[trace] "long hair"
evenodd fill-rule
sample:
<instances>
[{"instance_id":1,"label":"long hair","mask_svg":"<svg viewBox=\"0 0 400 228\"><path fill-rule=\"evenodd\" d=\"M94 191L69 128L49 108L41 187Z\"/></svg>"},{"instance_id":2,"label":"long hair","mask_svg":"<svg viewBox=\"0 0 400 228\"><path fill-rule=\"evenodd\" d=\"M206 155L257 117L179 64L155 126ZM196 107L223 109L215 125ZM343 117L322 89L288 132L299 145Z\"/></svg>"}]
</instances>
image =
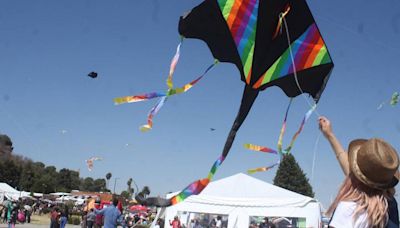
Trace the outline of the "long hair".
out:
<instances>
[{"instance_id":1,"label":"long hair","mask_svg":"<svg viewBox=\"0 0 400 228\"><path fill-rule=\"evenodd\" d=\"M353 215L353 221L355 221L362 213L366 212L367 216L368 222L369 227L375 227L380 228L380 227L384 228L388 220L388 202L387 200L392 193L388 190L380 190L371 188L363 184L363 183L356 179L354 175L351 172L346 178L341 187L336 198L332 204L329 208L327 212L328 215L332 215L332 214L338 205L340 201L346 201L355 202L357 205Z\"/></svg>"}]
</instances>

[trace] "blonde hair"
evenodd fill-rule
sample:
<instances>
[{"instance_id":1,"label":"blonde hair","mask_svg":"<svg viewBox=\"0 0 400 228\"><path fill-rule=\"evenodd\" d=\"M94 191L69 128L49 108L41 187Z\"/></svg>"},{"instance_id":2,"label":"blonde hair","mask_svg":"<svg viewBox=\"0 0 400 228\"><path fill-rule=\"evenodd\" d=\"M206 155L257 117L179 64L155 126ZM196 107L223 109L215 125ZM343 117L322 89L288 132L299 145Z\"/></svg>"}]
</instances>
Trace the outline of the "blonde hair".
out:
<instances>
[{"instance_id":1,"label":"blonde hair","mask_svg":"<svg viewBox=\"0 0 400 228\"><path fill-rule=\"evenodd\" d=\"M388 220L388 198L393 194L388 190L380 190L371 188L365 185L355 178L355 177L351 172L346 178L342 185L336 198L332 204L329 208L327 212L328 215L332 215L340 201L346 201L355 202L357 205L353 215L353 221L355 221L362 213L366 212L368 221L368 226L371 227L384 228Z\"/></svg>"}]
</instances>

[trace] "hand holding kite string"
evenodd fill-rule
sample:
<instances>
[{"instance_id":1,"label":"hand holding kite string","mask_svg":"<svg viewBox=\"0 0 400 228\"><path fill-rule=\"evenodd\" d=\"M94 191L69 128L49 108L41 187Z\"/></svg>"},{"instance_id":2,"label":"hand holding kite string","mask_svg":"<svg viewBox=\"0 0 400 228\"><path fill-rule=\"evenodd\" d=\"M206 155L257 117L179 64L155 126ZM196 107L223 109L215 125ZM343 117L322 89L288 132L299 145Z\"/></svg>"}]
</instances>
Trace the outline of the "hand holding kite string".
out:
<instances>
[{"instance_id":1,"label":"hand holding kite string","mask_svg":"<svg viewBox=\"0 0 400 228\"><path fill-rule=\"evenodd\" d=\"M120 97L114 99L114 103L117 105L125 103L131 103L136 102L143 101L155 98L160 97L159 101L156 104L149 112L148 117L147 124L141 126L140 129L143 133L144 132L151 130L153 125L153 118L159 111L165 103L170 96L179 94L184 93L191 89L195 84L201 80L210 69L218 63L217 59L212 65L207 68L203 74L194 80L186 84L182 87L174 88L173 87L172 77L175 71L177 63L178 63L180 55L180 49L183 42L183 36L178 46L175 54L171 62L168 78L167 78L166 82L168 89L165 93L161 93L155 92L132 96Z\"/></svg>"},{"instance_id":2,"label":"hand holding kite string","mask_svg":"<svg viewBox=\"0 0 400 228\"><path fill-rule=\"evenodd\" d=\"M94 161L102 160L102 158L98 157L92 157L87 160L85 160L86 163L89 171L92 171L94 163Z\"/></svg>"}]
</instances>

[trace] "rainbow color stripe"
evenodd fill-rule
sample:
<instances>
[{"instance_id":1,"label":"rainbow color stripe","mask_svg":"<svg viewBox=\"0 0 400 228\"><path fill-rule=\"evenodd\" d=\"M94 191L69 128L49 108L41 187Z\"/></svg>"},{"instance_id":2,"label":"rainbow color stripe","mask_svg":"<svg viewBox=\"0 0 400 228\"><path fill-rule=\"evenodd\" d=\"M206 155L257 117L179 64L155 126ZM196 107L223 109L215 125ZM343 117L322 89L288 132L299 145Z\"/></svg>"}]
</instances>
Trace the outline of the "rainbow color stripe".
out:
<instances>
[{"instance_id":1,"label":"rainbow color stripe","mask_svg":"<svg viewBox=\"0 0 400 228\"><path fill-rule=\"evenodd\" d=\"M296 72L320 65L325 64L332 62L324 42L321 36L315 23L314 23L296 40L290 46L260 78L252 87L256 89L272 81L289 74L292 74L294 70L292 60L290 54L290 48L292 49Z\"/></svg>"},{"instance_id":2,"label":"rainbow color stripe","mask_svg":"<svg viewBox=\"0 0 400 228\"><path fill-rule=\"evenodd\" d=\"M244 147L247 149L255 151L269 153L278 154L278 152L270 148L257 145L251 144L244 144Z\"/></svg>"},{"instance_id":3,"label":"rainbow color stripe","mask_svg":"<svg viewBox=\"0 0 400 228\"><path fill-rule=\"evenodd\" d=\"M202 192L203 189L209 184L216 172L219 167L223 162L225 158L225 157L221 155L214 163L207 177L196 181L192 183L183 190L177 195L171 198L171 201L172 205L178 204L179 203L183 201L187 198L192 195L197 195Z\"/></svg>"},{"instance_id":4,"label":"rainbow color stripe","mask_svg":"<svg viewBox=\"0 0 400 228\"><path fill-rule=\"evenodd\" d=\"M218 0L218 3L223 16L225 19L234 40L240 57L242 62L243 67L243 71L246 78L246 83L249 84L250 83L253 58L255 42L257 25L257 16L258 12L259 0Z\"/></svg>"},{"instance_id":5,"label":"rainbow color stripe","mask_svg":"<svg viewBox=\"0 0 400 228\"><path fill-rule=\"evenodd\" d=\"M266 167L257 168L253 169L249 169L247 172L249 173L247 174L253 174L257 172L265 172L271 169L279 164L279 160L278 162L270 166Z\"/></svg>"}]
</instances>

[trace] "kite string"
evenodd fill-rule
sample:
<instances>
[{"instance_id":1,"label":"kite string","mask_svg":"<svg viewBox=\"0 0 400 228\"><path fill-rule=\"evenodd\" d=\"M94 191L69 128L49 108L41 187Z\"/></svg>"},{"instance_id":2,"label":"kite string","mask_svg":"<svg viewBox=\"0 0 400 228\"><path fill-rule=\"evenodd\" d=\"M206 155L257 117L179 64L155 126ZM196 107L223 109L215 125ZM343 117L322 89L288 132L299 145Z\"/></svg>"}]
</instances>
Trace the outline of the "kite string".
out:
<instances>
[{"instance_id":1,"label":"kite string","mask_svg":"<svg viewBox=\"0 0 400 228\"><path fill-rule=\"evenodd\" d=\"M288 25L285 17L282 17L283 21L285 25L285 29L288 43L290 55L292 63L293 68L293 72L296 84L302 95L312 110L313 108L318 117L320 117L321 116L318 111L316 107L316 103L312 104L309 101L305 96L303 91L298 80L297 72L296 68L293 54L292 49L291 42Z\"/></svg>"},{"instance_id":2,"label":"kite string","mask_svg":"<svg viewBox=\"0 0 400 228\"><path fill-rule=\"evenodd\" d=\"M315 166L316 158L317 150L319 142L321 135L321 133L319 133L315 143L314 145L313 152L312 171L311 169L311 183L313 186L314 178L314 174Z\"/></svg>"}]
</instances>

